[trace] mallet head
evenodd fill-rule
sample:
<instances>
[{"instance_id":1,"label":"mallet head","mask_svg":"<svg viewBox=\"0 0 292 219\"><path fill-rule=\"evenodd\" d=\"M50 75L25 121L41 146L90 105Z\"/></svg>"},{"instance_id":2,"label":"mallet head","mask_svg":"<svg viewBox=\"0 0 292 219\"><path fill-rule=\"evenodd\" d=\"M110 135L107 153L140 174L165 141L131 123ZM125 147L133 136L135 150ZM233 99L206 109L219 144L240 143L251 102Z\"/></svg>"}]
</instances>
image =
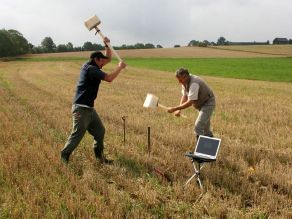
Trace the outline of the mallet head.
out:
<instances>
[{"instance_id":1,"label":"mallet head","mask_svg":"<svg viewBox=\"0 0 292 219\"><path fill-rule=\"evenodd\" d=\"M93 28L97 28L97 27L101 22L99 18L95 15L91 17L86 20L85 19L85 23L84 21L85 25L90 32Z\"/></svg>"},{"instance_id":2,"label":"mallet head","mask_svg":"<svg viewBox=\"0 0 292 219\"><path fill-rule=\"evenodd\" d=\"M153 108L153 109L157 108L159 99L158 97L152 94L148 93L144 102L143 107L148 108Z\"/></svg>"}]
</instances>

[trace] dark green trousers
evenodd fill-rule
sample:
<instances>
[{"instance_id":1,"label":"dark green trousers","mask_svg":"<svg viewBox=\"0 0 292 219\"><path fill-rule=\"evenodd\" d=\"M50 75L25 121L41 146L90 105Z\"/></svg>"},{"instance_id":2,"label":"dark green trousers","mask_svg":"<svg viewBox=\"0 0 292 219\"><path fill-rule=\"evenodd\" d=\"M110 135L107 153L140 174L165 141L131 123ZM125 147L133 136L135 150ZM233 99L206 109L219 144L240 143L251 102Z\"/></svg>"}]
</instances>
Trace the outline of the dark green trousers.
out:
<instances>
[{"instance_id":1,"label":"dark green trousers","mask_svg":"<svg viewBox=\"0 0 292 219\"><path fill-rule=\"evenodd\" d=\"M102 154L104 147L104 141L105 129L102 122L94 108L88 108L75 105L73 105L72 108L73 123L73 127L70 135L64 147L61 152L64 155L70 156L70 155L79 144L81 140L84 136L87 130L94 138L94 145L93 143L94 150L96 155L101 154Z\"/></svg>"}]
</instances>

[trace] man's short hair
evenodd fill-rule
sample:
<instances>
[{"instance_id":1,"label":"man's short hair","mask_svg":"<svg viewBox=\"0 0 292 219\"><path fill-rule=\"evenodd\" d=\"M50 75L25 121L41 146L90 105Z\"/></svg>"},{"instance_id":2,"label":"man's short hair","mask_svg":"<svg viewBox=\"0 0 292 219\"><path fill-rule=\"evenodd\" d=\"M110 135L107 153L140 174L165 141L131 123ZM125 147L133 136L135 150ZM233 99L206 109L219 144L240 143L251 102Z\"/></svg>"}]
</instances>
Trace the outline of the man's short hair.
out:
<instances>
[{"instance_id":1,"label":"man's short hair","mask_svg":"<svg viewBox=\"0 0 292 219\"><path fill-rule=\"evenodd\" d=\"M104 59L108 59L108 57L104 55L103 54L103 53L99 51L94 51L96 52L92 52L90 56L90 59L94 59L95 58L99 59L103 58Z\"/></svg>"},{"instance_id":2,"label":"man's short hair","mask_svg":"<svg viewBox=\"0 0 292 219\"><path fill-rule=\"evenodd\" d=\"M176 77L189 76L189 71L185 68L179 68L176 72Z\"/></svg>"}]
</instances>

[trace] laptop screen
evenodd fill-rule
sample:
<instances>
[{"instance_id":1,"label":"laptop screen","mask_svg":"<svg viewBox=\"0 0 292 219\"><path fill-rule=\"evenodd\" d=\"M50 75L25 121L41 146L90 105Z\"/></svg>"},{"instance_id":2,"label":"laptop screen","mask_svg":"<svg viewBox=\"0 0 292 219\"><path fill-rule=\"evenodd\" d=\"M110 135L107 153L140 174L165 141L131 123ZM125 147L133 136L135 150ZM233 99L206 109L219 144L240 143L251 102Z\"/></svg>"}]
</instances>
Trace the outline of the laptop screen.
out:
<instances>
[{"instance_id":1,"label":"laptop screen","mask_svg":"<svg viewBox=\"0 0 292 219\"><path fill-rule=\"evenodd\" d=\"M195 153L196 154L202 155L206 155L215 159L217 155L217 151L218 151L220 145L221 139L216 138L212 138L205 136L199 136L199 137L196 148Z\"/></svg>"}]
</instances>

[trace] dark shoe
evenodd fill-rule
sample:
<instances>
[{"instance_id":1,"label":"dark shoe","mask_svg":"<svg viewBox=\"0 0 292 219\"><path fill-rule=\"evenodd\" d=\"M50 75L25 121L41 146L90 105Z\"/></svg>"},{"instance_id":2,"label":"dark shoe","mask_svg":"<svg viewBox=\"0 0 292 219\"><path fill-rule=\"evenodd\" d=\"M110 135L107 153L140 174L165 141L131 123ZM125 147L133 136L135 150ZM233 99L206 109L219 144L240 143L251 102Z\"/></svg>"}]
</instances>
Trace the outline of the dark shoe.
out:
<instances>
[{"instance_id":1,"label":"dark shoe","mask_svg":"<svg viewBox=\"0 0 292 219\"><path fill-rule=\"evenodd\" d=\"M69 156L71 155L65 154L61 152L61 161L67 164L69 161Z\"/></svg>"},{"instance_id":2,"label":"dark shoe","mask_svg":"<svg viewBox=\"0 0 292 219\"><path fill-rule=\"evenodd\" d=\"M103 149L99 148L94 148L95 157L96 157L98 161L102 164L112 164L113 162L113 160L110 160L105 157L103 151Z\"/></svg>"},{"instance_id":3,"label":"dark shoe","mask_svg":"<svg viewBox=\"0 0 292 219\"><path fill-rule=\"evenodd\" d=\"M113 160L111 160L107 159L104 155L101 155L101 157L97 157L97 161L98 159L100 163L103 164L112 164L113 162Z\"/></svg>"},{"instance_id":4,"label":"dark shoe","mask_svg":"<svg viewBox=\"0 0 292 219\"><path fill-rule=\"evenodd\" d=\"M109 165L113 164L113 160L107 159L108 158L104 158L99 161L103 164L107 164Z\"/></svg>"},{"instance_id":5,"label":"dark shoe","mask_svg":"<svg viewBox=\"0 0 292 219\"><path fill-rule=\"evenodd\" d=\"M101 159L101 158L103 155L103 150L99 148L94 148L94 152L95 156L97 159Z\"/></svg>"}]
</instances>

